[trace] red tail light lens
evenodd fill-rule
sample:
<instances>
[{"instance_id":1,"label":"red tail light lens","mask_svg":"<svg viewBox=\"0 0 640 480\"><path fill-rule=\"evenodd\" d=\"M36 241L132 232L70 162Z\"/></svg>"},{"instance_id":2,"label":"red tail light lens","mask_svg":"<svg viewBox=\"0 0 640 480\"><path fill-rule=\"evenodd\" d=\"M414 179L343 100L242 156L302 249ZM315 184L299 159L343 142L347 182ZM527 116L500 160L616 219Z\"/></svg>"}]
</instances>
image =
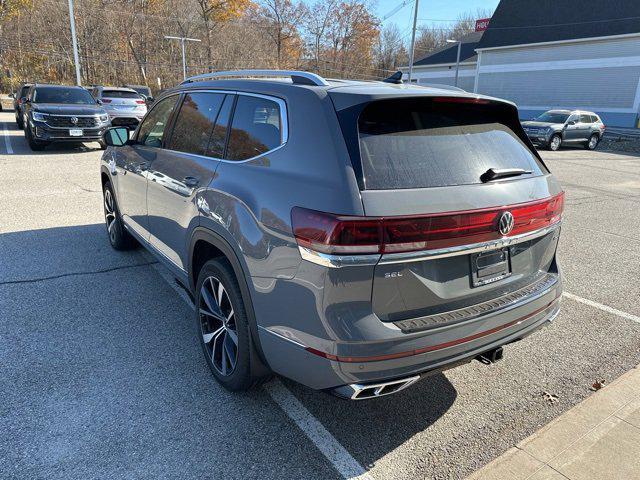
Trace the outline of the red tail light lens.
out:
<instances>
[{"instance_id":1,"label":"red tail light lens","mask_svg":"<svg viewBox=\"0 0 640 480\"><path fill-rule=\"evenodd\" d=\"M503 212L510 211L514 218L513 229L505 236L510 237L534 231L557 223L561 218L564 202L564 193L547 199L509 206L467 211L404 217L362 217L342 216L295 207L292 210L292 223L295 237L299 245L321 253L332 254L351 254L392 253L439 249L500 239L506 235L501 235L498 225Z\"/></svg>"},{"instance_id":2,"label":"red tail light lens","mask_svg":"<svg viewBox=\"0 0 640 480\"><path fill-rule=\"evenodd\" d=\"M139 104L145 104L145 101L143 100L136 100L136 103Z\"/></svg>"},{"instance_id":3,"label":"red tail light lens","mask_svg":"<svg viewBox=\"0 0 640 480\"><path fill-rule=\"evenodd\" d=\"M102 101L102 103L110 103L113 101L110 99L103 98Z\"/></svg>"}]
</instances>

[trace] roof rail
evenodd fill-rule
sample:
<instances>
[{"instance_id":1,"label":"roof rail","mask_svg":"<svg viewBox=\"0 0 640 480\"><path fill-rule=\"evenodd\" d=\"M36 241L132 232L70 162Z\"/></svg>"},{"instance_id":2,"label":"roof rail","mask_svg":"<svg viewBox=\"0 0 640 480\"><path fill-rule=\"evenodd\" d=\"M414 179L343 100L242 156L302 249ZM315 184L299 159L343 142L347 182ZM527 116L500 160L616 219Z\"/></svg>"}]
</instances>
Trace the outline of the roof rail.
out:
<instances>
[{"instance_id":1,"label":"roof rail","mask_svg":"<svg viewBox=\"0 0 640 480\"><path fill-rule=\"evenodd\" d=\"M190 77L181 82L181 85L196 81L209 80L214 80L226 77L241 77L245 78L254 77L290 77L294 84L318 86L329 86L329 83L322 77L316 74L304 71L286 70L268 70L246 70L224 71L208 73L198 75Z\"/></svg>"}]
</instances>

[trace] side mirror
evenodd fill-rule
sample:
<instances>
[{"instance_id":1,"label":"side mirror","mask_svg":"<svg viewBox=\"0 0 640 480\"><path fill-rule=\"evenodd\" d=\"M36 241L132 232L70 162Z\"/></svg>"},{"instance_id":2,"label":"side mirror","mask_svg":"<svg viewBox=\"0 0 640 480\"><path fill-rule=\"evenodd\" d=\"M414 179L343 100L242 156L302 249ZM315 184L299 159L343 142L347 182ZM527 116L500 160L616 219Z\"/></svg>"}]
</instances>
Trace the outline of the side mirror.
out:
<instances>
[{"instance_id":1,"label":"side mirror","mask_svg":"<svg viewBox=\"0 0 640 480\"><path fill-rule=\"evenodd\" d=\"M568 126L572 126L576 124L576 122L574 121L569 121L567 124Z\"/></svg>"},{"instance_id":2,"label":"side mirror","mask_svg":"<svg viewBox=\"0 0 640 480\"><path fill-rule=\"evenodd\" d=\"M118 147L123 146L127 144L129 140L129 129L125 127L110 127L104 132L103 136L103 140L106 145L111 146Z\"/></svg>"}]
</instances>

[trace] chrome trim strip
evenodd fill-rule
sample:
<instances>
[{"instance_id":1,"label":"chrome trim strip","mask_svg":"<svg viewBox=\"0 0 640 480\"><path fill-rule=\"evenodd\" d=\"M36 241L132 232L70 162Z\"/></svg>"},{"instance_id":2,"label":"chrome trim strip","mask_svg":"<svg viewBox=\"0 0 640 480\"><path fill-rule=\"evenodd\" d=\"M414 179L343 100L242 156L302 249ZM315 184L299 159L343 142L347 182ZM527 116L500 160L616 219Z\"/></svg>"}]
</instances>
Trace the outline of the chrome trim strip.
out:
<instances>
[{"instance_id":1,"label":"chrome trim strip","mask_svg":"<svg viewBox=\"0 0 640 480\"><path fill-rule=\"evenodd\" d=\"M497 249L536 239L544 236L559 229L561 225L561 221L542 229L511 237L506 237L496 240L474 244L451 247L439 249L402 253L383 254L380 260L380 264L392 264L437 259L474 253L478 253L483 251Z\"/></svg>"},{"instance_id":2,"label":"chrome trim strip","mask_svg":"<svg viewBox=\"0 0 640 480\"><path fill-rule=\"evenodd\" d=\"M304 349L307 347L303 344L293 339L287 337L281 334L271 330L263 326L259 325L258 324L258 328L279 338L280 339L284 340Z\"/></svg>"},{"instance_id":3,"label":"chrome trim strip","mask_svg":"<svg viewBox=\"0 0 640 480\"><path fill-rule=\"evenodd\" d=\"M302 246L298 246L301 257L305 260L325 267L334 268L338 268L350 266L363 266L367 265L372 266L377 264L381 258L381 254L349 255L336 255L326 254L314 251Z\"/></svg>"}]
</instances>

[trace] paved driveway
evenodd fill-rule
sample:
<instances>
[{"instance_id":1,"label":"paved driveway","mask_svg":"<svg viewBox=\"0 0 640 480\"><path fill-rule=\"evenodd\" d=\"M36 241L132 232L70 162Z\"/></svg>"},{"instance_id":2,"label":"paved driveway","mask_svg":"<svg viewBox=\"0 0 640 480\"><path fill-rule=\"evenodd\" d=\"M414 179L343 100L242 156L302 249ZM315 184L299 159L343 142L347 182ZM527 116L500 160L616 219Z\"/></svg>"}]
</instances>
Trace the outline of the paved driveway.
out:
<instances>
[{"instance_id":1,"label":"paved driveway","mask_svg":"<svg viewBox=\"0 0 640 480\"><path fill-rule=\"evenodd\" d=\"M428 379L400 394L368 402L349 402L278 379L256 392L242 395L228 393L216 384L207 368L194 331L191 308L162 267L142 251L119 253L110 248L103 228L97 145L53 147L35 154L28 149L9 112L0 113L0 261L0 478L262 478L376 478L463 478L587 396L594 379L612 380L640 362L640 313L638 277L640 272L640 158L579 150L543 154L568 191L560 254L570 298L565 298L562 313L553 325L506 349L505 361L487 367L475 362ZM543 398L543 391L557 394L560 400L552 405Z\"/></svg>"}]
</instances>

